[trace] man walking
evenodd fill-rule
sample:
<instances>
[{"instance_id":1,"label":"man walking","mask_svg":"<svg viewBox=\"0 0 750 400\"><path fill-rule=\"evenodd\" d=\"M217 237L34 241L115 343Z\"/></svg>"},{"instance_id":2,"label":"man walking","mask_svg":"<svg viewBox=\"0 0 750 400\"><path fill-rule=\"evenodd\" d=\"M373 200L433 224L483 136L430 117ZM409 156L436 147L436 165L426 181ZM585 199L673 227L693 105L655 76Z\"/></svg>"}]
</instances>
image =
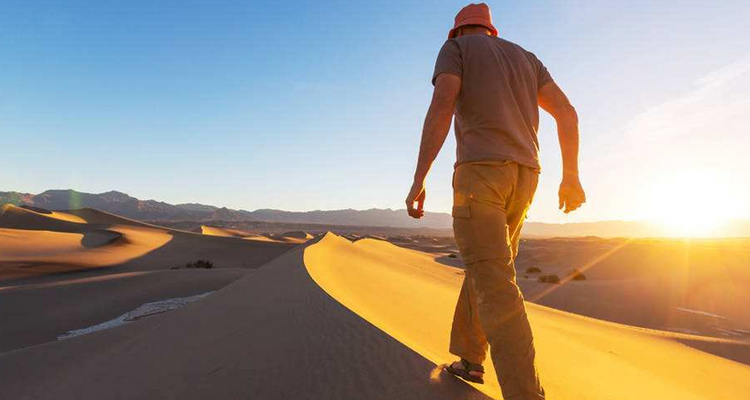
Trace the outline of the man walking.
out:
<instances>
[{"instance_id":1,"label":"man walking","mask_svg":"<svg viewBox=\"0 0 750 400\"><path fill-rule=\"evenodd\" d=\"M514 261L518 251L521 227L535 192L540 171L537 134L540 106L556 119L563 163L563 174L559 192L559 205L567 214L585 203L585 195L578 177L578 122L575 110L542 63L534 55L515 44L498 37L487 4L470 4L461 10L455 18L455 24L438 56L433 77L434 92L424 125L418 162L412 187L406 201L408 212L414 218L422 218L425 198L425 178L447 135L454 113L457 154L453 183L454 200L452 213L455 239L466 267L466 275L456 307L450 341L450 352L461 358L446 368L448 372L473 382L483 383L483 363L489 350L505 400L545 399L545 395L534 363L535 353L532 334L521 293L517 285Z\"/></svg>"}]
</instances>

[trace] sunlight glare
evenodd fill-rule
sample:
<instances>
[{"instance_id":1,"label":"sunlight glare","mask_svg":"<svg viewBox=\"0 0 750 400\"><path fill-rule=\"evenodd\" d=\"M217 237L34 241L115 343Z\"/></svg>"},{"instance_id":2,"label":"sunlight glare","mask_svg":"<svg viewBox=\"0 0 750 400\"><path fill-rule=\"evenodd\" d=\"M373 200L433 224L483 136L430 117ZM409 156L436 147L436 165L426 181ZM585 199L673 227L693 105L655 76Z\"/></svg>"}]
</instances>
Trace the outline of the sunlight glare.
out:
<instances>
[{"instance_id":1,"label":"sunlight glare","mask_svg":"<svg viewBox=\"0 0 750 400\"><path fill-rule=\"evenodd\" d=\"M726 222L736 216L739 210L739 204L732 198L731 181L726 177L713 171L701 170L679 170L662 176L653 182L646 194L644 207L647 218L661 226L667 235L679 237L711 237L719 235L721 229Z\"/></svg>"}]
</instances>

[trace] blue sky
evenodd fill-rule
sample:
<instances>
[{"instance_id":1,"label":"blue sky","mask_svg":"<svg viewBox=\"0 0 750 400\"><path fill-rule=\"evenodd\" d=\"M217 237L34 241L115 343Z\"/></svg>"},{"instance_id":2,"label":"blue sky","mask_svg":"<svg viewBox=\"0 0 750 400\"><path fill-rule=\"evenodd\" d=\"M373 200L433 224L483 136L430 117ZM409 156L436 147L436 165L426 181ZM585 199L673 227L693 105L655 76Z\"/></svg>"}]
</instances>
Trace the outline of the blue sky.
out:
<instances>
[{"instance_id":1,"label":"blue sky","mask_svg":"<svg viewBox=\"0 0 750 400\"><path fill-rule=\"evenodd\" d=\"M429 81L436 55L458 10L467 3L460 1L227 2L223 1L3 1L0 22L0 189L35 193L51 188L71 188L92 193L118 189L140 198L151 198L175 203L198 202L243 209L274 208L293 210L401 207L412 178L422 124L432 89ZM581 118L582 176L590 201L581 211L566 217L556 210L556 187L559 182L560 160L553 120L543 117L540 132L544 172L530 219L551 222L654 218L666 212L684 212L707 202L732 216L750 217L750 188L740 180L750 171L748 126L750 109L746 94L750 88L750 9L744 1L705 2L597 1L513 2L489 1L501 36L518 43L539 56L578 109ZM449 139L428 180L427 210L448 211L451 203L450 184L455 142Z\"/></svg>"}]
</instances>

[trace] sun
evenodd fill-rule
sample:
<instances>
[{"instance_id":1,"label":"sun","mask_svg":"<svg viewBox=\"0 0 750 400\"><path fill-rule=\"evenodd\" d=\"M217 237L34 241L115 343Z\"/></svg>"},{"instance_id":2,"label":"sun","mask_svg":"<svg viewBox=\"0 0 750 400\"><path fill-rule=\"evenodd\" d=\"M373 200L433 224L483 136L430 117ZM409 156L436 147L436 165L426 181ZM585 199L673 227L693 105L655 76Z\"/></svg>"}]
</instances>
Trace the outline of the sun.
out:
<instances>
[{"instance_id":1,"label":"sun","mask_svg":"<svg viewBox=\"0 0 750 400\"><path fill-rule=\"evenodd\" d=\"M679 237L715 237L721 234L721 229L727 221L737 215L739 208L732 196L732 187L729 178L708 170L680 170L664 174L652 180L643 197L646 218L657 224L665 235Z\"/></svg>"}]
</instances>

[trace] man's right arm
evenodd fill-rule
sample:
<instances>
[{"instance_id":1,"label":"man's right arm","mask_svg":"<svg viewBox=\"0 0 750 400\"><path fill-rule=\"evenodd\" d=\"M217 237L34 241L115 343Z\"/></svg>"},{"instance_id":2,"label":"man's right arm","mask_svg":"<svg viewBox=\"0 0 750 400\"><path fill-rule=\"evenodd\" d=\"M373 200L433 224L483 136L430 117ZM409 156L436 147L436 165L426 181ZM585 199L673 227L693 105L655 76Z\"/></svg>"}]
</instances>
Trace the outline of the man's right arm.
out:
<instances>
[{"instance_id":1,"label":"man's right arm","mask_svg":"<svg viewBox=\"0 0 750 400\"><path fill-rule=\"evenodd\" d=\"M559 193L559 206L566 214L578 208L587 200L579 179L578 166L579 135L578 124L578 117L575 109L570 102L567 97L555 82L549 82L538 90L538 104L555 119L558 129L558 136L562 154L563 168L563 175Z\"/></svg>"}]
</instances>

